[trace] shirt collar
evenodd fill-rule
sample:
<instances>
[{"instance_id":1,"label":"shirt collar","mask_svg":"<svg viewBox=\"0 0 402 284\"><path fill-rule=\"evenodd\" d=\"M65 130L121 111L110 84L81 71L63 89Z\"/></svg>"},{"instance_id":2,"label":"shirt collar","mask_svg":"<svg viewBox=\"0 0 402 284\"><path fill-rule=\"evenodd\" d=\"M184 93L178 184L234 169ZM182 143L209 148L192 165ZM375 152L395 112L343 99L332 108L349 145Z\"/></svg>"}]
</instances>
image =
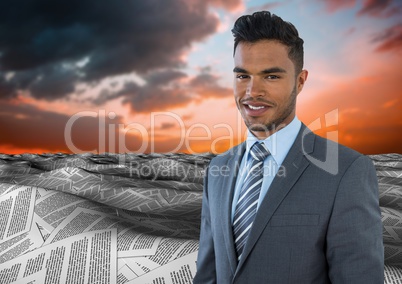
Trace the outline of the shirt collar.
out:
<instances>
[{"instance_id":1,"label":"shirt collar","mask_svg":"<svg viewBox=\"0 0 402 284\"><path fill-rule=\"evenodd\" d=\"M296 138L299 132L301 127L301 123L299 119L295 115L295 118L286 126L264 140L260 140L252 134L249 130L247 131L246 150L246 157L248 157L248 153L253 145L257 142L263 142L267 148L270 152L277 165L280 166L288 153Z\"/></svg>"}]
</instances>

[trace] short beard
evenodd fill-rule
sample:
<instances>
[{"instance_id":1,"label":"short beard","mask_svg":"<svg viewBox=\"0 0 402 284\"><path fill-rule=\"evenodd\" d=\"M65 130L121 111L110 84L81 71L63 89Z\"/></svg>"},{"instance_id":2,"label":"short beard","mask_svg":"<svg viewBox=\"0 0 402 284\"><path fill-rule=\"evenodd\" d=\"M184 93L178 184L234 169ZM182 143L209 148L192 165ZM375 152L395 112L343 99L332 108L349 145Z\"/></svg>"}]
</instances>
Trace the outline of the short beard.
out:
<instances>
[{"instance_id":1,"label":"short beard","mask_svg":"<svg viewBox=\"0 0 402 284\"><path fill-rule=\"evenodd\" d=\"M296 103L297 94L296 85L295 85L290 95L290 102L287 106L285 110L281 113L279 117L267 124L252 124L245 121L247 128L252 132L260 132L273 133L277 131L286 126L283 122L292 112L295 109Z\"/></svg>"}]
</instances>

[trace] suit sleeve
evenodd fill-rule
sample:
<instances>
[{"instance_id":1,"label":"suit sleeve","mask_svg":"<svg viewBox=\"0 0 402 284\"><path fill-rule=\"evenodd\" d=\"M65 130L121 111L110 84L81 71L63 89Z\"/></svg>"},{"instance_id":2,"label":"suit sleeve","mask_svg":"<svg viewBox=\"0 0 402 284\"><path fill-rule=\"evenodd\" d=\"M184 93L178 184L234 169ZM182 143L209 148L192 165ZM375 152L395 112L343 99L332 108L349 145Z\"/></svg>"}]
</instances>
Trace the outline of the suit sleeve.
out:
<instances>
[{"instance_id":1,"label":"suit sleeve","mask_svg":"<svg viewBox=\"0 0 402 284\"><path fill-rule=\"evenodd\" d=\"M208 195L208 169L207 169L204 180L204 186L202 203L201 222L201 227L199 245L199 249L197 261L197 272L193 281L194 284L209 284L216 283L216 275L215 256L214 245L211 226L211 220L209 204Z\"/></svg>"},{"instance_id":2,"label":"suit sleeve","mask_svg":"<svg viewBox=\"0 0 402 284\"><path fill-rule=\"evenodd\" d=\"M378 191L378 183L375 169L370 159L364 156L359 156L349 167L340 181L330 221L328 226L327 239L327 247L326 251L331 283L384 283L384 259L381 214L379 206Z\"/></svg>"}]
</instances>

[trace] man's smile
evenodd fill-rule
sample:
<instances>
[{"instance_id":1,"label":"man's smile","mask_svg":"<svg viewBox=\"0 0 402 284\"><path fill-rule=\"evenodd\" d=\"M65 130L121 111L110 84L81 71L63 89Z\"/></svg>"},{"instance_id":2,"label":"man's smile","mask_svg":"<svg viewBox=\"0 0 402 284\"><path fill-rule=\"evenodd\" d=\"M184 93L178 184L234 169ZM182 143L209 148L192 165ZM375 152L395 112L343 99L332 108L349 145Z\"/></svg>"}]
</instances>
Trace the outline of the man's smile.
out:
<instances>
[{"instance_id":1,"label":"man's smile","mask_svg":"<svg viewBox=\"0 0 402 284\"><path fill-rule=\"evenodd\" d=\"M260 116L264 114L265 112L271 108L272 108L272 105L266 103L260 102L243 102L242 104L244 107L247 116Z\"/></svg>"}]
</instances>

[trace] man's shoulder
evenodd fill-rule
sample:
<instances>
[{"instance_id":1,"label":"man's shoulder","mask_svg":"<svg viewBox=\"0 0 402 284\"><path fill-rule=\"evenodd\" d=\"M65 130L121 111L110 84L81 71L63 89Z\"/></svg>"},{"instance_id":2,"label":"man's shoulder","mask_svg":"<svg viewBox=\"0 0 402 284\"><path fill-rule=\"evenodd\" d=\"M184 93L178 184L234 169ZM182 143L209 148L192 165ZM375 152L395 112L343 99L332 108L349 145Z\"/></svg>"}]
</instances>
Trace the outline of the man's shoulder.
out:
<instances>
[{"instance_id":1,"label":"man's shoulder","mask_svg":"<svg viewBox=\"0 0 402 284\"><path fill-rule=\"evenodd\" d=\"M367 163L372 164L372 162L370 158L353 149L339 143L333 141L329 139L321 137L322 136L315 135L314 151L310 155L314 157L318 160L325 161L329 162L328 159L336 159L336 163L338 166L338 170L341 172L345 171L351 165L356 161L359 160L365 164Z\"/></svg>"},{"instance_id":2,"label":"man's shoulder","mask_svg":"<svg viewBox=\"0 0 402 284\"><path fill-rule=\"evenodd\" d=\"M364 155L357 151L353 149L334 141L320 136L319 135L315 135L315 143L314 152L318 154L319 155L324 155L328 153L330 151L337 151L340 158L344 159L349 160L349 159L354 160L360 157L364 156Z\"/></svg>"}]
</instances>

